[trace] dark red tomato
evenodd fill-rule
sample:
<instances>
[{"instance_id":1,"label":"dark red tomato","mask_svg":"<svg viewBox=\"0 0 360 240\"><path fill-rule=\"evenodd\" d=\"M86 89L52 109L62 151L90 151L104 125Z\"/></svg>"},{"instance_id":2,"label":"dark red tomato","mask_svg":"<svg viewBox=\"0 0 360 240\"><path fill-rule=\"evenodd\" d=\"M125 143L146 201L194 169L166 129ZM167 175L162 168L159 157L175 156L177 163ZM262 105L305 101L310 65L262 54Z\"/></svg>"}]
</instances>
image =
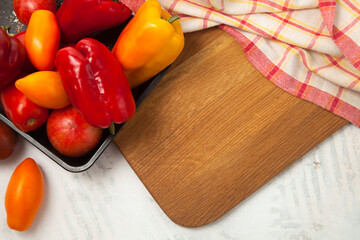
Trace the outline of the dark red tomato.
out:
<instances>
[{"instance_id":1,"label":"dark red tomato","mask_svg":"<svg viewBox=\"0 0 360 240\"><path fill-rule=\"evenodd\" d=\"M1 121L0 122L0 160L3 160L10 156L13 152L16 144L17 139L17 135L11 128Z\"/></svg>"},{"instance_id":2,"label":"dark red tomato","mask_svg":"<svg viewBox=\"0 0 360 240\"><path fill-rule=\"evenodd\" d=\"M17 128L25 132L29 132L37 129L43 125L46 121L49 115L49 110L45 108L39 106L32 102L21 92L15 87L15 84L11 84L1 92L0 96L2 105L6 115L13 123Z\"/></svg>"},{"instance_id":3,"label":"dark red tomato","mask_svg":"<svg viewBox=\"0 0 360 240\"><path fill-rule=\"evenodd\" d=\"M29 59L26 53L25 56L25 61L22 70L22 72L27 73L31 73L37 70L32 64ZM24 43L25 35L26 31L22 31L22 32L16 34L15 37L21 42L23 46L25 46Z\"/></svg>"}]
</instances>

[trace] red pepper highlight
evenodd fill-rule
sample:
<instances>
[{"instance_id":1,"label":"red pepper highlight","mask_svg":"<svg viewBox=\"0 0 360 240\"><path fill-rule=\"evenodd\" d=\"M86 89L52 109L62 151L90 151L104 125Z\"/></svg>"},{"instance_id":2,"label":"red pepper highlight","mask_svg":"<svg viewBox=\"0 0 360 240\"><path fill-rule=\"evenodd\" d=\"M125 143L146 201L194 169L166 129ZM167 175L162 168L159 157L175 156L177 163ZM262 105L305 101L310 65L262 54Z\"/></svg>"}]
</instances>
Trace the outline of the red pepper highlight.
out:
<instances>
[{"instance_id":1,"label":"red pepper highlight","mask_svg":"<svg viewBox=\"0 0 360 240\"><path fill-rule=\"evenodd\" d=\"M76 47L66 47L58 51L55 62L62 79L64 88L68 95L73 106L81 112L87 122L95 127L104 128L108 127L113 123L123 123L132 117L135 112L135 103L130 86L120 64L105 45L98 41L90 38L85 38L78 42Z\"/></svg>"}]
</instances>

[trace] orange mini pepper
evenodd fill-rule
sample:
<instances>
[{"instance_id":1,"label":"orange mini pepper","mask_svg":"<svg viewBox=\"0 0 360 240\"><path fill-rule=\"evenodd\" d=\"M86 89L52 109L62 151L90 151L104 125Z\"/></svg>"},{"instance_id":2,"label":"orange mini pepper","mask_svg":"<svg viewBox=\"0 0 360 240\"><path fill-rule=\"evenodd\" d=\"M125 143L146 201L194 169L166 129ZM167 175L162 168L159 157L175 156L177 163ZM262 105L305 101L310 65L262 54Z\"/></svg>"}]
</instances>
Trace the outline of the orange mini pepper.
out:
<instances>
[{"instance_id":1,"label":"orange mini pepper","mask_svg":"<svg viewBox=\"0 0 360 240\"><path fill-rule=\"evenodd\" d=\"M60 31L55 15L51 11L47 10L37 10L32 13L25 35L25 49L28 56L32 64L39 70L52 70L55 65L55 60L56 52L58 51L60 42Z\"/></svg>"},{"instance_id":2,"label":"orange mini pepper","mask_svg":"<svg viewBox=\"0 0 360 240\"><path fill-rule=\"evenodd\" d=\"M172 16L161 7L160 3L156 0L148 0L141 5L135 15L127 25L120 35L112 51L114 55L118 60L122 66L132 88L136 87L154 76L173 62L181 52L184 46L184 36L179 22L177 21L178 17Z\"/></svg>"},{"instance_id":3,"label":"orange mini pepper","mask_svg":"<svg viewBox=\"0 0 360 240\"><path fill-rule=\"evenodd\" d=\"M5 196L5 207L7 215L7 223L10 228L19 231L25 231L31 226L42 204L44 196L44 182L43 175L40 168L32 158L27 158L19 164L14 171L9 181Z\"/></svg>"},{"instance_id":4,"label":"orange mini pepper","mask_svg":"<svg viewBox=\"0 0 360 240\"><path fill-rule=\"evenodd\" d=\"M34 103L44 108L51 109L59 109L67 106L70 104L70 100L65 90L59 73L54 71L40 71L30 74L23 78L17 80L15 83L16 88L21 91L24 95Z\"/></svg>"}]
</instances>

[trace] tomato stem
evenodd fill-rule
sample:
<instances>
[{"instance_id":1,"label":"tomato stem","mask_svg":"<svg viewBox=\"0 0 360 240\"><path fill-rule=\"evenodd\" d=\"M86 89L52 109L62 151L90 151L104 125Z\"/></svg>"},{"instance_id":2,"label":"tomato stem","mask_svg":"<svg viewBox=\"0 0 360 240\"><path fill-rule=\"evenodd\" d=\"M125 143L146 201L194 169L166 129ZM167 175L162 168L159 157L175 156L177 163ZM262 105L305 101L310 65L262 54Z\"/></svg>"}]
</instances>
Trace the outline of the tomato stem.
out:
<instances>
[{"instance_id":1,"label":"tomato stem","mask_svg":"<svg viewBox=\"0 0 360 240\"><path fill-rule=\"evenodd\" d=\"M27 121L28 125L32 125L36 123L36 120L33 118L32 118Z\"/></svg>"}]
</instances>

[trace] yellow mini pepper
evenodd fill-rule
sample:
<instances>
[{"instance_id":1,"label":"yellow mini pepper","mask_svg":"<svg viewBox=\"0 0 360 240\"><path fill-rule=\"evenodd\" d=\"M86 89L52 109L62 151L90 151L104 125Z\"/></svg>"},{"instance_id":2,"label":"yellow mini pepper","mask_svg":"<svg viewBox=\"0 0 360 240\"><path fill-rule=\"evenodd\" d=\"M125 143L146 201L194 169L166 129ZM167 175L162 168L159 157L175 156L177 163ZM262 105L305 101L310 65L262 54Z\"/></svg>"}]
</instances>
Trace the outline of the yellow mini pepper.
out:
<instances>
[{"instance_id":1,"label":"yellow mini pepper","mask_svg":"<svg viewBox=\"0 0 360 240\"><path fill-rule=\"evenodd\" d=\"M15 84L16 88L24 94L29 100L38 105L44 108L51 109L60 109L70 105L70 100L63 86L62 80L59 73L54 71L38 71L16 80Z\"/></svg>"},{"instance_id":2,"label":"yellow mini pepper","mask_svg":"<svg viewBox=\"0 0 360 240\"><path fill-rule=\"evenodd\" d=\"M156 0L146 0L141 6L131 21L127 25L120 35L112 51L114 55L118 60L122 66L132 88L136 87L154 76L173 62L181 52L184 46L184 37L180 23L175 20L179 17L172 16L161 7L160 3Z\"/></svg>"}]
</instances>

